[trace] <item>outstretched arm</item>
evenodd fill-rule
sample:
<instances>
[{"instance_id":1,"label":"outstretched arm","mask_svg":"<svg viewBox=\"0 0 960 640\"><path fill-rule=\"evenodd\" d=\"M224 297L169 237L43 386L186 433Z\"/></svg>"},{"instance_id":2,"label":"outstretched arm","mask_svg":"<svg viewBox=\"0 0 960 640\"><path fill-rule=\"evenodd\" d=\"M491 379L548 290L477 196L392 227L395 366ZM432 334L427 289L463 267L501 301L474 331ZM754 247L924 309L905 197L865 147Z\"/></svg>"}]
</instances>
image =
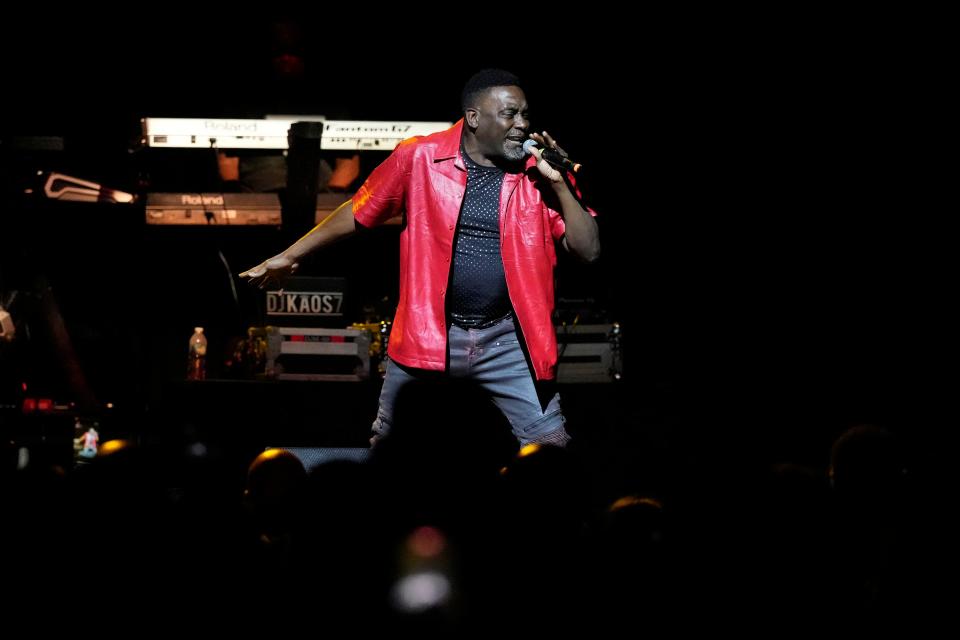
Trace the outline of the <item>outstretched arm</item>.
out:
<instances>
[{"instance_id":1,"label":"outstretched arm","mask_svg":"<svg viewBox=\"0 0 960 640\"><path fill-rule=\"evenodd\" d=\"M584 262L593 262L599 257L600 251L599 232L595 219L581 205L568 186L561 173L542 158L539 149L535 148L532 151L538 159L537 168L550 182L560 204L560 213L564 220L565 232L563 243L566 250ZM530 137L543 147L554 149L565 155L550 135L545 131L541 134L533 133Z\"/></svg>"},{"instance_id":2,"label":"outstretched arm","mask_svg":"<svg viewBox=\"0 0 960 640\"><path fill-rule=\"evenodd\" d=\"M347 200L326 218L284 251L252 268L240 273L240 277L250 278L250 283L263 288L272 281L282 285L283 280L297 270L300 261L306 256L314 251L353 234L357 228L353 213L352 200Z\"/></svg>"}]
</instances>

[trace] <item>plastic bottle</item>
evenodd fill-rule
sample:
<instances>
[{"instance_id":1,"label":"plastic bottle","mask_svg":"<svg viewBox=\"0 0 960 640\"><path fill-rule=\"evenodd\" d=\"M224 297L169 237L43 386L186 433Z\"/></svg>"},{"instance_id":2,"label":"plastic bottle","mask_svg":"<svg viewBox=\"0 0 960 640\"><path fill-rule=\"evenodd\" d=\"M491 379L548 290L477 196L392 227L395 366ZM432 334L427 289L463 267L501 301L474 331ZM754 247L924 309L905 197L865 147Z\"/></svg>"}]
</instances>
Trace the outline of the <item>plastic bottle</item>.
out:
<instances>
[{"instance_id":1,"label":"plastic bottle","mask_svg":"<svg viewBox=\"0 0 960 640\"><path fill-rule=\"evenodd\" d=\"M189 341L189 348L187 380L202 380L206 378L205 360L207 348L207 339L203 332L203 327L195 327L195 330Z\"/></svg>"}]
</instances>

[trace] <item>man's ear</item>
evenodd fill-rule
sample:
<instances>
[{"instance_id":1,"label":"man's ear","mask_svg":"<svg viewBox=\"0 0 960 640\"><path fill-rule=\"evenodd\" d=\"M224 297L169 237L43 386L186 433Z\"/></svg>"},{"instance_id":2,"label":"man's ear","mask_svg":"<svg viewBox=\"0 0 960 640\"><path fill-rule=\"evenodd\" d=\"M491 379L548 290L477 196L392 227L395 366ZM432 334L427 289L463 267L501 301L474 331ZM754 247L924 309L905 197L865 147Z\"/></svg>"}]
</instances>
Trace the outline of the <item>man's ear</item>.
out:
<instances>
[{"instance_id":1,"label":"man's ear","mask_svg":"<svg viewBox=\"0 0 960 640\"><path fill-rule=\"evenodd\" d=\"M479 122L479 111L475 108L466 108L464 115L465 121L468 126L473 129L477 129Z\"/></svg>"}]
</instances>

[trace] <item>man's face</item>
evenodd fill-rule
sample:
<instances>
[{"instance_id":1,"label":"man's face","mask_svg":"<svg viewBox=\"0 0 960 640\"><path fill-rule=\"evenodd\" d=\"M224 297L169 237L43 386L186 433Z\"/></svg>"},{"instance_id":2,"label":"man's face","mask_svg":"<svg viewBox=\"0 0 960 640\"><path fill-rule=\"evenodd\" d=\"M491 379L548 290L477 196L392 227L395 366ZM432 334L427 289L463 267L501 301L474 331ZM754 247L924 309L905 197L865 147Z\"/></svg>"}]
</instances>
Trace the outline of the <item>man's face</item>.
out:
<instances>
[{"instance_id":1,"label":"man's face","mask_svg":"<svg viewBox=\"0 0 960 640\"><path fill-rule=\"evenodd\" d=\"M468 124L475 128L475 136L482 154L488 158L502 158L512 161L522 160L524 156L522 145L528 137L529 122L527 101L522 90L515 86L491 87L481 95L472 109L467 109Z\"/></svg>"}]
</instances>

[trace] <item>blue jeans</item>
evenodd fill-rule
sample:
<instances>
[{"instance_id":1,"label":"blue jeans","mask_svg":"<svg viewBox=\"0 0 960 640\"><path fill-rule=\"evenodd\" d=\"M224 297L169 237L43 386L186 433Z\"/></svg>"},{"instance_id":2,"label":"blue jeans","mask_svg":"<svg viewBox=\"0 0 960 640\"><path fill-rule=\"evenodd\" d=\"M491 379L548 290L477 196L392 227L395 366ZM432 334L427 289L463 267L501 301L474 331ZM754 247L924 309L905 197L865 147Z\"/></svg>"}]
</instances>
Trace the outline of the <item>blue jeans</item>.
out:
<instances>
[{"instance_id":1,"label":"blue jeans","mask_svg":"<svg viewBox=\"0 0 960 640\"><path fill-rule=\"evenodd\" d=\"M533 378L517 336L512 318L508 317L496 324L482 329L464 329L452 324L448 330L449 360L448 377L455 379L469 380L481 387L509 421L514 435L521 444L538 443L565 446L569 438L564 426L565 420L561 410L559 394L555 393L544 408L541 404ZM373 424L372 445L388 434L392 425L396 399L404 386L419 379L427 379L437 374L399 366L388 359L379 402L378 414Z\"/></svg>"}]
</instances>

